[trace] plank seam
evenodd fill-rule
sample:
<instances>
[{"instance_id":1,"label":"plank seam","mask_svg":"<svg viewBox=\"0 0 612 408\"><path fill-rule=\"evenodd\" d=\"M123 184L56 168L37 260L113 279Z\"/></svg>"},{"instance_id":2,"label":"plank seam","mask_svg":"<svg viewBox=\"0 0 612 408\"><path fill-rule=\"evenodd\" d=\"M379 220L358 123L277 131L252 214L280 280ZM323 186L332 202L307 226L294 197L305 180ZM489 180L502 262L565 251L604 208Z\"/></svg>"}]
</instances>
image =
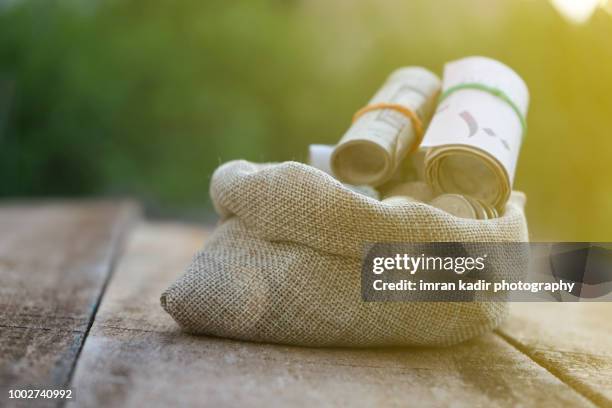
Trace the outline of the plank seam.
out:
<instances>
[{"instance_id":1,"label":"plank seam","mask_svg":"<svg viewBox=\"0 0 612 408\"><path fill-rule=\"evenodd\" d=\"M66 386L71 389L75 370L85 344L96 317L100 305L109 283L123 254L123 252L128 235L132 230L139 213L138 209L133 205L129 204L122 215L117 220L111 235L112 242L108 256L109 260L107 268L107 273L99 293L93 306L92 312L88 320L84 334L70 368L67 381ZM63 408L67 404L68 400L60 400L58 403L58 408Z\"/></svg>"},{"instance_id":2,"label":"plank seam","mask_svg":"<svg viewBox=\"0 0 612 408\"><path fill-rule=\"evenodd\" d=\"M595 406L604 407L605 405L593 398L593 393L589 390L582 389L583 387L564 374L559 370L556 369L552 366L549 367L545 360L538 358L535 354L530 352L529 348L500 330L495 330L495 333L508 343L512 347L527 357L552 375L575 392L590 402Z\"/></svg>"}]
</instances>

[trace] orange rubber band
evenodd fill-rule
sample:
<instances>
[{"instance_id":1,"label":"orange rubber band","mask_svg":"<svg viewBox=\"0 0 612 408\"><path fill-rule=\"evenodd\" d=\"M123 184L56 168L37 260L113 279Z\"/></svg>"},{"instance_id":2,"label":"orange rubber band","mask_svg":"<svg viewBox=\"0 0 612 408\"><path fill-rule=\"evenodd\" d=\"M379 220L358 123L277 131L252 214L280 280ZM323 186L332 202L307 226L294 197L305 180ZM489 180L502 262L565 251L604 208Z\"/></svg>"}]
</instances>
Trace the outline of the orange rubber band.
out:
<instances>
[{"instance_id":1,"label":"orange rubber band","mask_svg":"<svg viewBox=\"0 0 612 408\"><path fill-rule=\"evenodd\" d=\"M353 117L353 122L357 121L362 115L370 111L388 109L394 110L404 115L410 120L415 131L416 138L415 141L410 149L410 153L416 150L421 143L423 136L423 125L421 120L415 112L405 106L398 104L382 102L365 106L356 112Z\"/></svg>"}]
</instances>

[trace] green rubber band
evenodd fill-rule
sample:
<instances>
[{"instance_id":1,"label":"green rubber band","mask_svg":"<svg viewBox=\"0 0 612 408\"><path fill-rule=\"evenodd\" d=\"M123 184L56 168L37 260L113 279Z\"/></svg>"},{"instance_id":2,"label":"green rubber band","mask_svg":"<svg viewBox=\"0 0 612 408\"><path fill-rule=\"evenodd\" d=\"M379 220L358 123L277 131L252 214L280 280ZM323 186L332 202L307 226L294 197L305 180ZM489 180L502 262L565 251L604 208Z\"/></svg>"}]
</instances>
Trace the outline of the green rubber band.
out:
<instances>
[{"instance_id":1,"label":"green rubber band","mask_svg":"<svg viewBox=\"0 0 612 408\"><path fill-rule=\"evenodd\" d=\"M453 93L460 90L467 89L474 89L483 91L491 94L501 99L505 102L514 110L518 117L522 126L523 134L525 134L527 130L527 126L525 118L520 110L516 104L501 90L497 88L488 86L480 83L462 83L449 88L440 95L439 102L441 102Z\"/></svg>"}]
</instances>

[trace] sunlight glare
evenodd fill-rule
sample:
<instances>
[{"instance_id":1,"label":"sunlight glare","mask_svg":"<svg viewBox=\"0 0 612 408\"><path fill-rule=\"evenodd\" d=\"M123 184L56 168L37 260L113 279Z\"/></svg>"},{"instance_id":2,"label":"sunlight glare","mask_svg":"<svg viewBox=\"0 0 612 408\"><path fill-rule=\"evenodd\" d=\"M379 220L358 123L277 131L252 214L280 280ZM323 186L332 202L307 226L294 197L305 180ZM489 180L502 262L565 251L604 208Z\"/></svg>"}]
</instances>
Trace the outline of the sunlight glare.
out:
<instances>
[{"instance_id":1,"label":"sunlight glare","mask_svg":"<svg viewBox=\"0 0 612 408\"><path fill-rule=\"evenodd\" d=\"M608 0L551 0L552 5L556 8L559 13L572 22L579 24L587 22L596 10L598 6L604 6L607 1Z\"/></svg>"}]
</instances>

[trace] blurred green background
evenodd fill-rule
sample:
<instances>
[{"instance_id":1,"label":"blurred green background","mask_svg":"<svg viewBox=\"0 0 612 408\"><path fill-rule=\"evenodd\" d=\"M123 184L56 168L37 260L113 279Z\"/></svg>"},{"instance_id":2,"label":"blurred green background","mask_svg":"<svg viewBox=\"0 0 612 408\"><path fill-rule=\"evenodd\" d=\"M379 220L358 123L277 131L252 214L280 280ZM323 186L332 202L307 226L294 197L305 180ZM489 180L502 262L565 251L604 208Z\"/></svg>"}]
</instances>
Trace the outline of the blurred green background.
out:
<instances>
[{"instance_id":1,"label":"blurred green background","mask_svg":"<svg viewBox=\"0 0 612 408\"><path fill-rule=\"evenodd\" d=\"M527 192L529 223L533 240L612 240L612 17L602 6L585 24L574 24L544 0L299 1L176 1L162 0L80 1L0 0L0 197L59 196L135 196L144 202L151 215L203 219L212 218L208 194L209 176L219 163L239 157L257 161L304 160L309 143L335 143L346 129L355 110L363 106L392 70L402 65L423 65L440 74L445 61L469 55L485 55L500 59L520 72L530 88L529 131L524 143L514 187Z\"/></svg>"}]
</instances>

